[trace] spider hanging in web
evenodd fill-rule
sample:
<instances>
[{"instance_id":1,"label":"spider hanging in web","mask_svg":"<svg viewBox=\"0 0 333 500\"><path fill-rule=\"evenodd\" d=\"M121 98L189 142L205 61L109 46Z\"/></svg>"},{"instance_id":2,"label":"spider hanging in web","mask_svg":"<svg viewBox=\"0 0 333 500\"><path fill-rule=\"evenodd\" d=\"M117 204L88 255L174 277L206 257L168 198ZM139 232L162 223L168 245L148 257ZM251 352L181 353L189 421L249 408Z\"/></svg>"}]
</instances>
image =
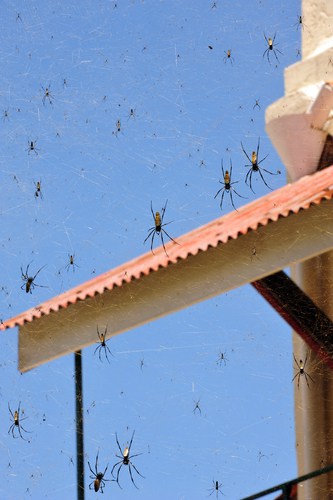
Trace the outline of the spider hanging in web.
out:
<instances>
[{"instance_id":1,"label":"spider hanging in web","mask_svg":"<svg viewBox=\"0 0 333 500\"><path fill-rule=\"evenodd\" d=\"M29 275L29 269L30 263L26 266L26 270L24 274L23 270L21 265L21 277L25 282L21 287L22 291L25 287L26 292L31 294L33 289L37 286L38 287L47 287L45 286L36 284L34 280L36 280L35 279L39 273L45 266L41 267L33 277Z\"/></svg>"},{"instance_id":2,"label":"spider hanging in web","mask_svg":"<svg viewBox=\"0 0 333 500\"><path fill-rule=\"evenodd\" d=\"M22 426L21 422L26 419L28 418L26 417L21 418L23 413L22 411L20 416L20 408L21 402L19 402L19 404L18 409L14 411L14 414L12 411L8 402L8 408L13 421L8 431L8 434L12 434L13 438L17 438L20 436L23 440L29 441L23 437L21 431L23 431L26 433L30 433L30 431L28 431ZM15 437L15 432L16 428L18 430L19 436L16 436Z\"/></svg>"},{"instance_id":3,"label":"spider hanging in web","mask_svg":"<svg viewBox=\"0 0 333 500\"><path fill-rule=\"evenodd\" d=\"M135 483L133 478L132 471L132 467L135 471L135 472L143 478L145 478L138 470L131 460L133 458L143 454L141 453L130 455L130 452L134 436L135 431L134 429L129 445L125 447L124 452L122 452L118 439L116 432L116 440L121 456L116 454L116 457L122 459L116 463L113 467L111 471L112 476L115 468L119 465L116 476L116 481L121 489L119 482L119 474L122 467L124 465L128 466L130 477L133 484L137 489L139 489Z\"/></svg>"},{"instance_id":4,"label":"spider hanging in web","mask_svg":"<svg viewBox=\"0 0 333 500\"><path fill-rule=\"evenodd\" d=\"M266 182L262 174L262 170L271 175L278 175L278 173L273 173L259 165L268 157L268 153L262 160L259 161L260 136L258 140L257 150L252 152L251 159L245 150L241 141L241 145L243 152L247 158L250 162L250 164L246 164L245 167L250 167L246 175L245 182L249 186L253 193L254 193L252 186L252 178L253 172L258 172L264 183L268 188L272 190L272 189ZM248 183L249 180L249 185Z\"/></svg>"},{"instance_id":5,"label":"spider hanging in web","mask_svg":"<svg viewBox=\"0 0 333 500\"><path fill-rule=\"evenodd\" d=\"M228 51L224 51L225 55L225 57L223 59L224 63L225 63L229 60L232 66L233 64L234 59L231 54L231 49L226 50Z\"/></svg>"},{"instance_id":6,"label":"spider hanging in web","mask_svg":"<svg viewBox=\"0 0 333 500\"><path fill-rule=\"evenodd\" d=\"M223 179L223 181L219 181L220 184L222 184L222 188L220 188L217 192L214 197L214 199L222 192L221 200L220 203L220 207L222 211L222 207L224 196L226 192L230 194L230 197L233 208L237 211L237 210L234 204L233 199L232 191L234 191L236 195L242 198L246 198L245 197L239 194L233 186L235 184L239 182L240 181L237 181L231 182L232 174L232 163L230 158L230 174L228 170L224 171L223 164L223 160L221 160L221 167Z\"/></svg>"},{"instance_id":7,"label":"spider hanging in web","mask_svg":"<svg viewBox=\"0 0 333 500\"><path fill-rule=\"evenodd\" d=\"M161 213L159 212L154 213L151 201L151 211L154 221L155 225L147 230L149 233L147 237L144 241L144 244L152 236L151 243L151 251L155 256L153 249L153 244L155 236L156 235L160 236L165 254L168 256L166 249L164 244L163 233L167 235L168 238L178 245L180 244L174 240L167 232L164 227L174 221L171 221L163 224L163 220L168 200L167 199L164 208L162 208Z\"/></svg>"},{"instance_id":8,"label":"spider hanging in web","mask_svg":"<svg viewBox=\"0 0 333 500\"><path fill-rule=\"evenodd\" d=\"M99 329L97 325L97 333L99 340L97 343L98 345L95 350L94 355L98 350L100 362L101 361L102 361L101 357L101 353L104 348L105 357L110 364L110 362L108 358L108 353L114 356L107 345L108 340L106 340L107 328L107 326L102 334L101 332L100 334Z\"/></svg>"},{"instance_id":9,"label":"spider hanging in web","mask_svg":"<svg viewBox=\"0 0 333 500\"><path fill-rule=\"evenodd\" d=\"M65 267L65 268L67 271L67 273L72 265L72 269L74 273L75 271L75 267L79 268L79 267L75 262L75 253L71 254L68 254L69 260L68 264Z\"/></svg>"},{"instance_id":10,"label":"spider hanging in web","mask_svg":"<svg viewBox=\"0 0 333 500\"><path fill-rule=\"evenodd\" d=\"M218 356L218 358L216 362L221 367L223 362L226 367L226 362L229 360L226 357L226 352L224 352L221 350L220 349Z\"/></svg>"},{"instance_id":11,"label":"spider hanging in web","mask_svg":"<svg viewBox=\"0 0 333 500\"><path fill-rule=\"evenodd\" d=\"M315 382L314 381L310 374L305 371L305 369L307 361L307 354L304 362L304 364L302 359L299 360L299 363L296 359L295 355L293 355L294 359L295 362L298 370L292 380L292 382L297 378L297 385L299 390L299 385L301 376L304 376L307 384L308 388L310 388L308 378L313 382Z\"/></svg>"},{"instance_id":12,"label":"spider hanging in web","mask_svg":"<svg viewBox=\"0 0 333 500\"><path fill-rule=\"evenodd\" d=\"M36 190L34 195L37 200L38 196L40 199L43 199L43 195L41 189L41 180L40 180L36 182L34 182Z\"/></svg>"},{"instance_id":13,"label":"spider hanging in web","mask_svg":"<svg viewBox=\"0 0 333 500\"><path fill-rule=\"evenodd\" d=\"M36 141L28 141L28 146L27 150L29 155L32 150L34 152L37 157L38 155L38 151L40 150L36 147L37 139L34 140Z\"/></svg>"},{"instance_id":14,"label":"spider hanging in web","mask_svg":"<svg viewBox=\"0 0 333 500\"><path fill-rule=\"evenodd\" d=\"M92 481L89 485L89 487L90 491L93 487L95 492L98 492L100 489L101 493L103 493L103 489L105 486L105 482L108 481L115 481L113 480L105 479L105 475L108 468L108 463L103 473L102 472L98 472L98 462L99 450L96 456L95 466L95 470L92 470L92 469L90 464L88 460L88 465L90 470L92 474L90 477Z\"/></svg>"},{"instance_id":15,"label":"spider hanging in web","mask_svg":"<svg viewBox=\"0 0 333 500\"><path fill-rule=\"evenodd\" d=\"M49 104L53 105L52 100L54 98L50 92L50 83L49 86L45 88L42 86L41 86L43 90L44 94L43 98L42 99L43 104L45 107L45 103L46 99L48 100Z\"/></svg>"},{"instance_id":16,"label":"spider hanging in web","mask_svg":"<svg viewBox=\"0 0 333 500\"><path fill-rule=\"evenodd\" d=\"M211 496L215 491L216 493L216 498L218 498L219 493L223 495L225 494L221 491L222 484L217 481L213 480L213 487L207 490L212 492L207 496Z\"/></svg>"},{"instance_id":17,"label":"spider hanging in web","mask_svg":"<svg viewBox=\"0 0 333 500\"><path fill-rule=\"evenodd\" d=\"M275 44L276 32L274 35L273 39L269 37L270 38L267 38L265 33L264 32L264 37L268 45L268 46L266 49L263 54L263 58L264 58L266 54L269 64L270 62L270 57L269 59L270 52L273 52L274 55L278 63L279 63L279 58L278 60L277 52L282 55L284 54L278 49L276 47L277 44Z\"/></svg>"}]
</instances>

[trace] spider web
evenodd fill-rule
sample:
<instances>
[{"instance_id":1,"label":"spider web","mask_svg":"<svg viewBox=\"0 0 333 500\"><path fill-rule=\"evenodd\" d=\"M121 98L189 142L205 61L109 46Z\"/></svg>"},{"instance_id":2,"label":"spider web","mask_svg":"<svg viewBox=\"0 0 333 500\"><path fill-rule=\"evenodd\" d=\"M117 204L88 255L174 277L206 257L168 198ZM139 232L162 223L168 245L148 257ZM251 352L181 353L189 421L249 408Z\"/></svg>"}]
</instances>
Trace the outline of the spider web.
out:
<instances>
[{"instance_id":1,"label":"spider web","mask_svg":"<svg viewBox=\"0 0 333 500\"><path fill-rule=\"evenodd\" d=\"M284 0L267 7L259 1L242 2L142 1L53 2L44 1L14 2L7 0L2 5L1 58L1 186L1 263L0 318L4 320L149 250L151 241L143 242L153 223L149 205L160 211L168 199L164 222L173 221L166 230L174 238L233 209L229 194L225 193L222 210L214 196L220 186L222 157L226 170L232 158L235 188L247 201L232 193L236 208L268 192L259 175L252 175L253 194L245 183L247 159L240 148L241 140L249 156L261 137L259 160L269 154L262 166L273 172L283 169L265 133L264 112L267 106L283 94L283 68L295 62L301 34L295 27L300 6ZM132 460L145 479L132 472L139 491L132 486L126 465L120 472L121 489L113 482L106 482L104 492L119 498L204 498L217 480L226 498L240 498L296 475L293 424L292 346L289 329L251 288L247 286L115 338L107 343L114 357L100 359L95 345L83 351L86 490L91 481L88 460L93 466L98 451L100 471L108 465L107 480L118 453L115 432L123 450L135 431L131 454L143 453ZM19 498L74 498L76 489L73 356L64 357L21 376L17 370L17 332L11 331L2 335L1 435L2 440L0 497L4 499ZM20 402L30 443L7 434L12 421L6 404L14 411ZM281 65L269 64L262 56L266 47L263 33L271 37L276 31ZM29 263L32 276L45 265L36 278L37 287L30 294L21 289L21 272ZM274 190L285 183L284 175L268 176L267 182ZM260 244L248 259L260 259ZM234 60L222 60L229 49ZM34 195L39 181L42 197ZM71 254L77 267L68 266ZM37 151L28 151L32 140ZM226 363L218 362L223 352Z\"/></svg>"}]
</instances>

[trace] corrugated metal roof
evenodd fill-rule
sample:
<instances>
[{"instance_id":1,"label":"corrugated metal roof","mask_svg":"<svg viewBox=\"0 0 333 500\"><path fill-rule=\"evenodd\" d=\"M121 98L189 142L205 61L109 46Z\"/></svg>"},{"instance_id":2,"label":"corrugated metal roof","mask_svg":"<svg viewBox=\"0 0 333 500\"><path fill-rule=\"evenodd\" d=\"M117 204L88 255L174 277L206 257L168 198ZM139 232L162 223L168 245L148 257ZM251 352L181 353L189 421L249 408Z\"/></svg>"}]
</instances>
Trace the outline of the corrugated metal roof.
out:
<instances>
[{"instance_id":1,"label":"corrugated metal roof","mask_svg":"<svg viewBox=\"0 0 333 500\"><path fill-rule=\"evenodd\" d=\"M122 284L156 271L162 266L166 267L170 264L176 264L179 259L185 259L190 255L195 255L201 251L205 251L209 247L215 247L219 244L226 244L229 239L235 239L239 236L275 221L282 217L287 217L311 206L333 198L333 166L309 176L306 176L294 183L285 186L232 212L177 238L178 245L172 242L166 243L167 256L162 247L154 250L155 255L149 252L114 269L100 275L62 294L51 299L4 322L0 325L0 329L4 329L22 325L42 316L66 307L76 302L122 285Z\"/></svg>"}]
</instances>

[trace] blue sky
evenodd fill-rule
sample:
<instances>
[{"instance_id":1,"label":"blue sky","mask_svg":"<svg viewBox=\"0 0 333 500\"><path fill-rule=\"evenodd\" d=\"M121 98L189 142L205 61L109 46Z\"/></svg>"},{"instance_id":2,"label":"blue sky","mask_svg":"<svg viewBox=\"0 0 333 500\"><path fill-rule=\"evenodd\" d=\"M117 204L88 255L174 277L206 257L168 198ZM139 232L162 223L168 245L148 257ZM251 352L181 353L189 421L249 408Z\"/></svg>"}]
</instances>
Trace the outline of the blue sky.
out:
<instances>
[{"instance_id":1,"label":"blue sky","mask_svg":"<svg viewBox=\"0 0 333 500\"><path fill-rule=\"evenodd\" d=\"M149 205L159 211L168 199L165 221L174 220L167 228L173 238L234 209L226 193L222 213L216 195L221 177L220 163L233 163L233 180L239 181L236 189L246 200L233 196L236 208L270 191L253 175L254 195L245 183L247 161L241 149L241 141L249 156L261 138L259 159L269 154L263 166L282 175L264 177L273 190L285 184L285 171L265 132L264 108L283 95L283 69L299 59L301 29L297 30L300 2L215 1L151 1L16 2L5 0L2 7L0 99L1 127L0 180L1 266L0 317L4 320L149 250L149 242L142 244L153 223ZM101 469L110 463L106 478L117 459L116 431L123 449L135 429L132 453L144 453L132 460L145 479L133 474L139 490L133 487L126 467L121 468L120 484L106 483L104 498L135 499L204 499L217 479L226 498L238 499L296 476L294 436L291 331L249 285L112 339L108 344L114 356L101 362L91 346L83 351L86 461L93 463L98 449ZM76 498L73 356L64 357L23 375L17 371L17 330L2 333L2 382L0 386L1 444L1 498ZM30 443L7 434L11 423L8 406L16 410L20 400ZM35 281L46 288L36 287L31 295L22 290L21 270L29 264L33 274L45 265ZM267 45L263 34L274 39L281 53L269 63L263 55ZM70 255L74 254L78 268L66 270ZM89 472L86 468L86 499L97 495L88 489ZM226 363L218 364L219 352L225 353ZM40 180L42 196L34 196ZM47 87L51 98L42 100ZM223 60L230 48L232 59ZM28 151L32 141L37 151Z\"/></svg>"}]
</instances>

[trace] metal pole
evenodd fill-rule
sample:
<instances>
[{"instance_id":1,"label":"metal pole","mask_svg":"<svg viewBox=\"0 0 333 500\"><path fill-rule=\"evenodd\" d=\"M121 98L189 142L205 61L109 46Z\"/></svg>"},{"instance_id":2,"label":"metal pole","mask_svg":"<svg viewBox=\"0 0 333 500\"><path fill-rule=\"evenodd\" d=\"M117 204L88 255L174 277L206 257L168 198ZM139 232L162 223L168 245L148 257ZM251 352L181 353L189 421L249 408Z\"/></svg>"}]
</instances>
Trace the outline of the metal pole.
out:
<instances>
[{"instance_id":1,"label":"metal pole","mask_svg":"<svg viewBox=\"0 0 333 500\"><path fill-rule=\"evenodd\" d=\"M82 353L80 349L74 353L75 369L75 391L76 413L76 447L77 455L76 459L77 463L77 500L84 500L84 452L83 429L83 404L82 381Z\"/></svg>"}]
</instances>

